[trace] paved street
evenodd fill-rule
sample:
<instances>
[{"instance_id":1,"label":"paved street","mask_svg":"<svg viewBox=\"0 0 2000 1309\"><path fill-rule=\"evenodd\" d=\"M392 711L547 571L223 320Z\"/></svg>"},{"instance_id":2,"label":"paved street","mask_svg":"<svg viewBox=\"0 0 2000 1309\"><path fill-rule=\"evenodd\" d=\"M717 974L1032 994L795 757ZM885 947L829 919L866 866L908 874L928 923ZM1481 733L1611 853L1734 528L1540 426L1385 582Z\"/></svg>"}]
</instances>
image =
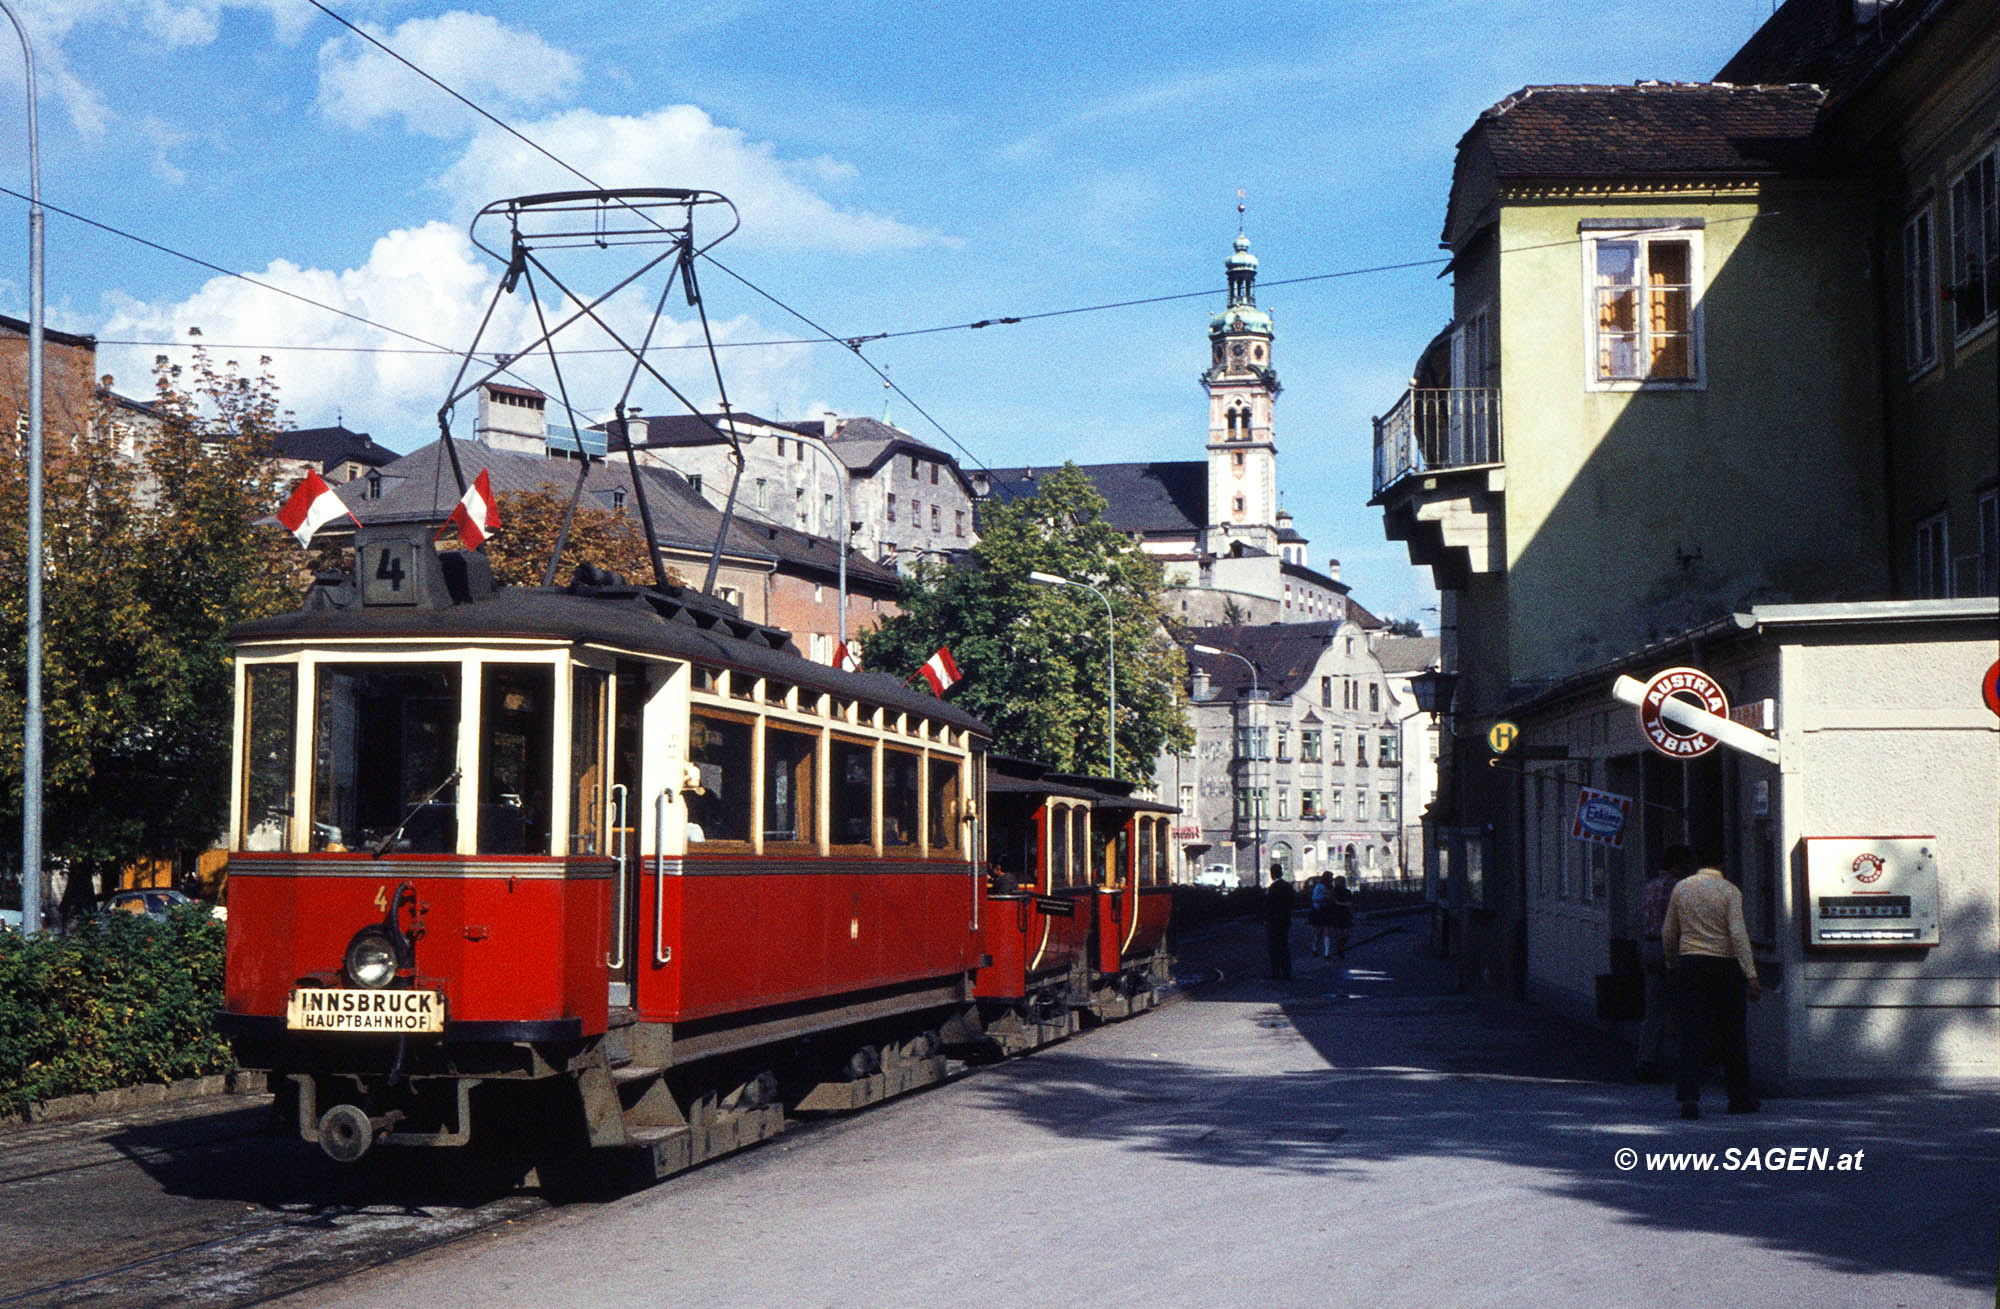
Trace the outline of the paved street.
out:
<instances>
[{"instance_id":1,"label":"paved street","mask_svg":"<svg viewBox=\"0 0 2000 1309\"><path fill-rule=\"evenodd\" d=\"M1529 1012L1445 993L1441 971L1417 955L1418 919L1401 919L1353 952L1353 998L1334 998L1332 973L1303 957L1293 984L1261 981L1254 925L1236 925L1184 949L1191 964L1209 955L1224 975L1162 1011L604 1205L558 1211L301 1295L298 1304L469 1306L671 1302L713 1304L1103 1304L1611 1304L1666 1299L1688 1304L1992 1304L2000 1191L2000 1102L1992 1096L1936 1093L1772 1101L1754 1118L1673 1119L1670 1090L1620 1080L1621 1056L1598 1038ZM1862 1153L1859 1172L1673 1172L1615 1166L1615 1151L1709 1151L1798 1146Z\"/></svg>"}]
</instances>

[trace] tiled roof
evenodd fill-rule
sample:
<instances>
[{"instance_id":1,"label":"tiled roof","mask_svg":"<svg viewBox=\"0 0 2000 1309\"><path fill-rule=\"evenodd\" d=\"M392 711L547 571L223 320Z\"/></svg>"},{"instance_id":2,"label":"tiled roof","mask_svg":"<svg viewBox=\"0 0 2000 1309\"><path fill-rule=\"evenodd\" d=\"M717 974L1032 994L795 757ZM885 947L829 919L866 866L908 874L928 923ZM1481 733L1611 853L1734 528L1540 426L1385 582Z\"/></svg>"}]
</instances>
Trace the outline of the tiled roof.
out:
<instances>
[{"instance_id":1,"label":"tiled roof","mask_svg":"<svg viewBox=\"0 0 2000 1309\"><path fill-rule=\"evenodd\" d=\"M1440 660L1441 642L1439 637L1384 637L1376 644L1375 653L1385 673L1410 673L1437 666Z\"/></svg>"},{"instance_id":2,"label":"tiled roof","mask_svg":"<svg viewBox=\"0 0 2000 1309\"><path fill-rule=\"evenodd\" d=\"M1826 89L1828 103L1838 102L1857 87L1878 64L1893 54L1907 33L1953 5L1956 0L1882 0L1873 7L1873 16L1857 16L1858 0L1786 0L1716 74L1717 80L1744 83L1814 83Z\"/></svg>"},{"instance_id":3,"label":"tiled roof","mask_svg":"<svg viewBox=\"0 0 2000 1309\"><path fill-rule=\"evenodd\" d=\"M1483 146L1500 178L1627 178L1773 174L1811 169L1816 160L1809 141L1824 93L1811 85L1741 86L1722 83L1641 83L1631 86L1529 86L1483 112L1460 147Z\"/></svg>"},{"instance_id":4,"label":"tiled roof","mask_svg":"<svg viewBox=\"0 0 2000 1309\"><path fill-rule=\"evenodd\" d=\"M365 482L346 483L335 490L363 523L406 521L442 522L459 496L439 443L433 442L383 468L384 493L381 499L367 500ZM641 465L655 530L662 547L706 553L711 549L723 517L675 473ZM833 580L840 563L832 540L737 517L732 521L725 553L771 560ZM580 464L492 449L476 442L458 442L459 461L468 481L484 468L496 495L551 487L566 496L574 485ZM622 460L591 461L584 483L586 497L604 509L613 507L614 492L632 492L631 472ZM890 595L898 589L898 574L852 551L847 562L850 587Z\"/></svg>"},{"instance_id":5,"label":"tiled roof","mask_svg":"<svg viewBox=\"0 0 2000 1309\"><path fill-rule=\"evenodd\" d=\"M1123 532L1151 535L1183 535L1200 533L1207 524L1207 463L1203 461L1121 463L1078 466L1108 503L1103 519ZM1026 467L992 469L993 487L990 498L1004 503L1036 494L1036 469ZM1059 464L1043 469L1052 472Z\"/></svg>"},{"instance_id":6,"label":"tiled roof","mask_svg":"<svg viewBox=\"0 0 2000 1309\"><path fill-rule=\"evenodd\" d=\"M1257 667L1256 687L1273 699L1289 698L1304 686L1341 625L1334 622L1317 622L1189 629L1189 641L1241 655ZM1228 655L1211 655L1188 650L1187 657L1191 670L1205 671L1217 699L1238 699L1251 689L1253 678L1243 662Z\"/></svg>"},{"instance_id":7,"label":"tiled roof","mask_svg":"<svg viewBox=\"0 0 2000 1309\"><path fill-rule=\"evenodd\" d=\"M397 453L375 442L369 434L354 432L339 425L282 432L274 434L273 441L278 453L284 457L309 461L319 466L322 471L350 461L374 467L384 466L400 458Z\"/></svg>"}]
</instances>

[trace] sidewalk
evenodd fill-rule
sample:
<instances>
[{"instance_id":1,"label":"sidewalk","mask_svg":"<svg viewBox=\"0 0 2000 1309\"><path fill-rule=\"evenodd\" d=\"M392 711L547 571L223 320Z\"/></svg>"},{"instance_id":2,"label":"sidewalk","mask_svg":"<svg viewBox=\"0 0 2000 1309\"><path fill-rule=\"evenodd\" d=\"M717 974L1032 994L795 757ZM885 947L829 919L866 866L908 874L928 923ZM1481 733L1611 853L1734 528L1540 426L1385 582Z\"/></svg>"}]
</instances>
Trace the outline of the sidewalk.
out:
<instances>
[{"instance_id":1,"label":"sidewalk","mask_svg":"<svg viewBox=\"0 0 2000 1309\"><path fill-rule=\"evenodd\" d=\"M1422 921L1350 952L1346 999L1333 965L1305 953L1309 932L1294 934L1294 982L1268 982L1260 926L1209 943L1225 976L1191 992L1193 1004L1268 1005L1327 1066L1292 1082L1292 1094L1339 1107L1349 1125L1338 1154L1369 1171L1375 1208L1439 1212L1438 1249L1429 1270L1414 1266L1390 1298L1465 1299L1460 1276L1512 1267L1499 1301L1620 1303L1661 1298L1737 1303L1993 1304L2000 1217L2000 1099L1985 1093L1924 1090L1766 1099L1757 1115L1727 1116L1718 1080L1705 1085L1701 1121L1679 1120L1671 1086L1633 1082L1628 1048L1607 1035L1522 1004L1452 993L1449 965L1423 957Z\"/></svg>"}]
</instances>

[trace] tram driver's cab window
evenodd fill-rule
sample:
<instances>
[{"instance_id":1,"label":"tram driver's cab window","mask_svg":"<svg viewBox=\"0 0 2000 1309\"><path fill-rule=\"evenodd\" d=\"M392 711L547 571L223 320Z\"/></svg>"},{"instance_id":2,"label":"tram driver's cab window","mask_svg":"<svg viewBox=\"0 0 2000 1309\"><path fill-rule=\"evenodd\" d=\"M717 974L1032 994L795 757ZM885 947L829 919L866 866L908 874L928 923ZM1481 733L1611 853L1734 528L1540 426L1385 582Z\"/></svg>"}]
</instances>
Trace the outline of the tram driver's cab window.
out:
<instances>
[{"instance_id":1,"label":"tram driver's cab window","mask_svg":"<svg viewBox=\"0 0 2000 1309\"><path fill-rule=\"evenodd\" d=\"M690 718L688 758L698 774L700 790L688 792L689 843L725 841L750 841L752 769L751 765L752 721L711 712L695 711Z\"/></svg>"},{"instance_id":2,"label":"tram driver's cab window","mask_svg":"<svg viewBox=\"0 0 2000 1309\"><path fill-rule=\"evenodd\" d=\"M314 763L311 849L318 850L382 849L387 853L448 853L457 850L459 784L455 776L458 744L460 669L457 664L331 665L319 667L314 708Z\"/></svg>"},{"instance_id":3,"label":"tram driver's cab window","mask_svg":"<svg viewBox=\"0 0 2000 1309\"><path fill-rule=\"evenodd\" d=\"M554 668L546 664L503 665L490 663L481 669L480 774L477 852L484 854L549 854L552 786Z\"/></svg>"},{"instance_id":4,"label":"tram driver's cab window","mask_svg":"<svg viewBox=\"0 0 2000 1309\"><path fill-rule=\"evenodd\" d=\"M1070 881L1070 831L1069 812L1067 808L1051 806L1050 873L1050 890L1066 887Z\"/></svg>"},{"instance_id":5,"label":"tram driver's cab window","mask_svg":"<svg viewBox=\"0 0 2000 1309\"><path fill-rule=\"evenodd\" d=\"M292 791L295 754L297 669L291 665L253 665L246 670L246 683L243 829L239 834L240 848L246 851L281 851L289 848L289 825L294 809Z\"/></svg>"}]
</instances>

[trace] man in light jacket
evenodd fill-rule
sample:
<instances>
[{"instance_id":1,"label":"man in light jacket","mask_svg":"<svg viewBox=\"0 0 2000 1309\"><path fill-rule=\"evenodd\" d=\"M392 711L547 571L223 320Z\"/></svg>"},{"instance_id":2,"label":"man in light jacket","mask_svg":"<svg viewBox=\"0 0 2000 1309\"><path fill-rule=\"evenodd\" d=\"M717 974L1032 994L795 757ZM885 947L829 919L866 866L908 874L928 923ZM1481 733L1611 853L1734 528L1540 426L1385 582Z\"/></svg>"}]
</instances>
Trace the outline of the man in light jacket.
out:
<instances>
[{"instance_id":1,"label":"man in light jacket","mask_svg":"<svg viewBox=\"0 0 2000 1309\"><path fill-rule=\"evenodd\" d=\"M1682 1118L1698 1118L1700 1081L1703 1065L1712 1055L1721 1057L1730 1113L1753 1113L1760 1107L1750 1089L1745 1000L1756 1001L1762 993L1743 916L1741 891L1722 876L1720 852L1703 851L1697 872L1678 883L1671 893L1662 927L1662 948L1667 967L1674 974L1681 1033L1681 1054L1677 1093Z\"/></svg>"}]
</instances>

